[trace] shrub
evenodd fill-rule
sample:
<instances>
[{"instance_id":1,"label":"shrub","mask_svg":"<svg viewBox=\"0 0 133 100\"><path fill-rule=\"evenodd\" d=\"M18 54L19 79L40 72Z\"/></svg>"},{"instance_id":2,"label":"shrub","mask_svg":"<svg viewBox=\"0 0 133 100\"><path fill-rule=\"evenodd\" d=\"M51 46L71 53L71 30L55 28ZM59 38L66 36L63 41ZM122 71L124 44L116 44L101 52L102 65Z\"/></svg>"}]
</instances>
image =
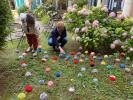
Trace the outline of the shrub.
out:
<instances>
[{"instance_id":1,"label":"shrub","mask_svg":"<svg viewBox=\"0 0 133 100\"><path fill-rule=\"evenodd\" d=\"M11 12L9 5L9 4L8 0L0 0L0 49L4 46L5 42L5 38L6 38L10 31L9 27L11 23L13 18Z\"/></svg>"},{"instance_id":2,"label":"shrub","mask_svg":"<svg viewBox=\"0 0 133 100\"><path fill-rule=\"evenodd\" d=\"M131 37L133 38L133 32L130 32L131 28L132 26L133 28L133 22L131 18L124 18L124 16L123 15L115 16L117 15L113 12L109 13L107 8L105 7L107 6L101 7L93 7L91 10L86 7L81 8L77 8L77 6L73 6L68 8L67 12L63 17L66 23L67 30L71 31L74 35L75 34L81 38L80 41L84 48L91 50L108 51L106 52L112 51L110 52L117 51L124 51L129 53L129 54L133 53L133 52L128 52L133 46L133 39L131 39ZM126 48L121 48L124 46Z\"/></svg>"}]
</instances>

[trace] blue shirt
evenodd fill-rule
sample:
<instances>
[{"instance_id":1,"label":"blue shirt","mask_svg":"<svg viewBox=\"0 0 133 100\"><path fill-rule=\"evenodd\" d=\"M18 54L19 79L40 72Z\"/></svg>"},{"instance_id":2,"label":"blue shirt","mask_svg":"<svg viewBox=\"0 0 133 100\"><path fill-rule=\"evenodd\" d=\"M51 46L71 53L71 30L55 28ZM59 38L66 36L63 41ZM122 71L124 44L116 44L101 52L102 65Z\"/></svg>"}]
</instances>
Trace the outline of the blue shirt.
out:
<instances>
[{"instance_id":1,"label":"blue shirt","mask_svg":"<svg viewBox=\"0 0 133 100\"><path fill-rule=\"evenodd\" d=\"M59 42L58 41L60 41L66 37L67 36L66 31L66 29L63 29L65 30L61 33L58 32L57 28L53 29L51 33L51 37L53 40L54 44L58 47L59 47ZM57 39L60 35L60 39L58 40Z\"/></svg>"}]
</instances>

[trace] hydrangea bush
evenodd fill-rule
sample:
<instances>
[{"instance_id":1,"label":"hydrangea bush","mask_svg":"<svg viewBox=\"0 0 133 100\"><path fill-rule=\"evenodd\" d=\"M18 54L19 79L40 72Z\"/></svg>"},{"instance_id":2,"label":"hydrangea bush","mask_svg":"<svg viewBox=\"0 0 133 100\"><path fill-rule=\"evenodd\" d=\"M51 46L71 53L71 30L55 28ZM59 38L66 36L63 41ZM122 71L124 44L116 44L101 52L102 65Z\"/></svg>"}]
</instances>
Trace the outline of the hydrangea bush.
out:
<instances>
[{"instance_id":1,"label":"hydrangea bush","mask_svg":"<svg viewBox=\"0 0 133 100\"><path fill-rule=\"evenodd\" d=\"M78 8L77 5L73 5L73 6L68 8L67 11L68 12L64 14L63 18L66 23L67 29L69 31L70 31L77 36L76 39L77 37L79 42L79 39L84 48L91 50L105 51L109 52L110 51L124 51L130 53L128 54L133 53L133 27L133 21L132 19L128 17L126 19L122 14L118 15L114 12L109 12L106 6L100 7L95 7L91 9L86 8L88 7Z\"/></svg>"}]
</instances>

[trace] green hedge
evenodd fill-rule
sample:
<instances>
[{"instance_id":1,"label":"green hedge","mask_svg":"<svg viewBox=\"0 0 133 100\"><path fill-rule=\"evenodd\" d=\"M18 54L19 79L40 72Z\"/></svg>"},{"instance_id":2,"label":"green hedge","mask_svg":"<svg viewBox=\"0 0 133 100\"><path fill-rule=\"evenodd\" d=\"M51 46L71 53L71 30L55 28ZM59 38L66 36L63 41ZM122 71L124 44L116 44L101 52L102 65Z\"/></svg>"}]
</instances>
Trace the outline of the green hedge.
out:
<instances>
[{"instance_id":1,"label":"green hedge","mask_svg":"<svg viewBox=\"0 0 133 100\"><path fill-rule=\"evenodd\" d=\"M9 34L10 30L9 31L10 28L9 27L11 23L13 18L12 15L9 4L8 0L0 0L0 49L4 46L5 42L5 39L8 34Z\"/></svg>"}]
</instances>

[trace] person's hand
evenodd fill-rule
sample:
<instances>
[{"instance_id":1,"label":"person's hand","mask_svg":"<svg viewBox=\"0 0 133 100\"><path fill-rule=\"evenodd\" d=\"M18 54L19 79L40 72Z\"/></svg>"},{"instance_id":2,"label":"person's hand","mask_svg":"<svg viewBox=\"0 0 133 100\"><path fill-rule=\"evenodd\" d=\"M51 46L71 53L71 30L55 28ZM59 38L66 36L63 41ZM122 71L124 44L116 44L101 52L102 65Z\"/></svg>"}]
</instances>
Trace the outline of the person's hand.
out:
<instances>
[{"instance_id":1,"label":"person's hand","mask_svg":"<svg viewBox=\"0 0 133 100\"><path fill-rule=\"evenodd\" d=\"M60 52L61 54L65 54L65 51L61 48L60 47Z\"/></svg>"},{"instance_id":2,"label":"person's hand","mask_svg":"<svg viewBox=\"0 0 133 100\"><path fill-rule=\"evenodd\" d=\"M62 37L58 36L57 39L58 40Z\"/></svg>"}]
</instances>

